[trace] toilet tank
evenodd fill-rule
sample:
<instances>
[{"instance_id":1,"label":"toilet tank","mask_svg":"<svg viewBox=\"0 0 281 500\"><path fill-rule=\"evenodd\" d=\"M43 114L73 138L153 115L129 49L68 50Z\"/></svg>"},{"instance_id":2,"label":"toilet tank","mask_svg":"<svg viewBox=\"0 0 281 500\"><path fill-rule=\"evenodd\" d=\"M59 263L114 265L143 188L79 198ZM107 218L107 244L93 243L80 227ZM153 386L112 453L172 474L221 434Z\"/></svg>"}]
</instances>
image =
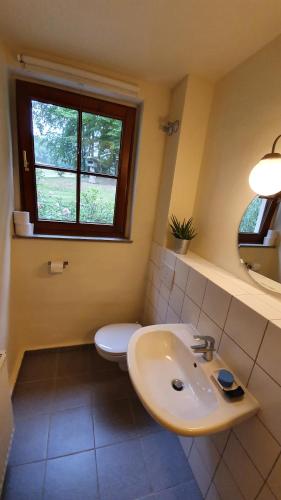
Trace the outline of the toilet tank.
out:
<instances>
[{"instance_id":1,"label":"toilet tank","mask_svg":"<svg viewBox=\"0 0 281 500\"><path fill-rule=\"evenodd\" d=\"M14 426L13 423L13 417L11 399L10 394L10 390L8 380L7 367L6 352L0 350L0 496L3 486L4 479L8 458L9 452L12 440Z\"/></svg>"}]
</instances>

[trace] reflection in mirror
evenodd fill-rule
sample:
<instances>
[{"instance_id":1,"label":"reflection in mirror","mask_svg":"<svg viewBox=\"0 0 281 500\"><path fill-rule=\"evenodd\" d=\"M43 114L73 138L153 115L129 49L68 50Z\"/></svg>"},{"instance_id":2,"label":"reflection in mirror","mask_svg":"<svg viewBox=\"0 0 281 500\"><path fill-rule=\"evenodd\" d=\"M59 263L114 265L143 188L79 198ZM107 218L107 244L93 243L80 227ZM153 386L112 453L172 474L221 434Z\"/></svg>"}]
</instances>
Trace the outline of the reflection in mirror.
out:
<instances>
[{"instance_id":1,"label":"reflection in mirror","mask_svg":"<svg viewBox=\"0 0 281 500\"><path fill-rule=\"evenodd\" d=\"M244 213L240 222L238 233L238 246L241 262L248 271L251 277L262 286L271 291L281 293L281 213L280 196L268 198L260 196L255 197L249 204Z\"/></svg>"}]
</instances>

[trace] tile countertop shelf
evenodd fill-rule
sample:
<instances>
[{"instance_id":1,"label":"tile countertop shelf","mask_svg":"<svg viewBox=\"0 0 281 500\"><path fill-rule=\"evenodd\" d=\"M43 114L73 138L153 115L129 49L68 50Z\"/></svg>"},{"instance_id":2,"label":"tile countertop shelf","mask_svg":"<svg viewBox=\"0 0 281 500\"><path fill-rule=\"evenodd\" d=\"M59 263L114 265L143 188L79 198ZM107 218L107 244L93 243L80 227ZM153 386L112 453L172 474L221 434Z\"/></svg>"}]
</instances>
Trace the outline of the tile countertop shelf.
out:
<instances>
[{"instance_id":1,"label":"tile countertop shelf","mask_svg":"<svg viewBox=\"0 0 281 500\"><path fill-rule=\"evenodd\" d=\"M204 259L193 252L188 252L188 254L184 256L175 254L177 258L206 277L210 281L224 290L234 297L236 297L243 303L264 317L268 320L281 320L281 295L274 294L274 296L266 292L260 288L254 286L236 277L229 272Z\"/></svg>"}]
</instances>

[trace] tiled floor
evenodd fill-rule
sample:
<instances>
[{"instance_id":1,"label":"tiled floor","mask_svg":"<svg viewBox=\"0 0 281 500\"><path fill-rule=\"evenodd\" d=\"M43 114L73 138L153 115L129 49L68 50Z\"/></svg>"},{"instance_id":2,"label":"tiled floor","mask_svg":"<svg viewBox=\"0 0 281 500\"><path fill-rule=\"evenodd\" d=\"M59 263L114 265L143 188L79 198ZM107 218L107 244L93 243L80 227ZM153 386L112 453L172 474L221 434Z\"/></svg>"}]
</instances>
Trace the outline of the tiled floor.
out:
<instances>
[{"instance_id":1,"label":"tiled floor","mask_svg":"<svg viewBox=\"0 0 281 500\"><path fill-rule=\"evenodd\" d=\"M99 357L91 345L78 348L31 352L25 355L13 399L16 425L16 430L3 492L2 500L129 500L137 499L166 500L200 500L201 496L177 437L163 429L150 417L136 397L128 376L113 363L108 362Z\"/></svg>"}]
</instances>

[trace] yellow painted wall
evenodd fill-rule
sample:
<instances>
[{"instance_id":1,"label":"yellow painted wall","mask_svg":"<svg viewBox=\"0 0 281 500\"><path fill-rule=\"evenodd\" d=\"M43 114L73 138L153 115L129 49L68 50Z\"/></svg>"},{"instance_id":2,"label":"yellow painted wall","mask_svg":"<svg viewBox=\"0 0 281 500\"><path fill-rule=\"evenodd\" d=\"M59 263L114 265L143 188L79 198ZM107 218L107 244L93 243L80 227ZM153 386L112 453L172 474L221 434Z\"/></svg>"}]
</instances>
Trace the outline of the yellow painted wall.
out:
<instances>
[{"instance_id":1,"label":"yellow painted wall","mask_svg":"<svg viewBox=\"0 0 281 500\"><path fill-rule=\"evenodd\" d=\"M281 45L281 36L229 74L216 85L208 132L203 164L200 176L198 195L196 201L195 217L199 228L199 234L192 244L192 250L204 257L230 271L246 281L250 279L240 263L237 250L237 230L242 214L253 196L248 184L248 176L251 169L265 153L269 152L274 138L280 133L281 127L281 67L280 63Z\"/></svg>"},{"instance_id":2,"label":"yellow painted wall","mask_svg":"<svg viewBox=\"0 0 281 500\"><path fill-rule=\"evenodd\" d=\"M182 94L182 87L185 86L183 105L181 117L181 127L177 152L175 171L172 188L169 214L175 213L180 219L192 217L195 199L203 154L207 129L211 107L213 90L213 85L201 78L191 75L176 88Z\"/></svg>"},{"instance_id":3,"label":"yellow painted wall","mask_svg":"<svg viewBox=\"0 0 281 500\"><path fill-rule=\"evenodd\" d=\"M176 87L172 89L169 113L165 120L173 122L179 119L180 127L177 133L167 136L163 161L163 165L157 203L157 212L155 222L154 240L162 245L166 245L168 219L172 188L175 174L177 154L179 145L180 138L182 131L182 119L184 108L188 79L186 76Z\"/></svg>"},{"instance_id":4,"label":"yellow painted wall","mask_svg":"<svg viewBox=\"0 0 281 500\"><path fill-rule=\"evenodd\" d=\"M213 94L213 85L203 79L192 75L188 75L172 89L171 102L168 119L171 121L180 120L180 130L167 138L162 175L159 193L157 214L154 238L158 243L172 247L172 242L170 238L170 231L168 225L168 219L173 212L180 219L192 217L198 182L203 156L205 141Z\"/></svg>"},{"instance_id":5,"label":"yellow painted wall","mask_svg":"<svg viewBox=\"0 0 281 500\"><path fill-rule=\"evenodd\" d=\"M10 253L11 231L11 215L13 203L13 194L10 135L9 118L8 91L8 80L6 62L6 53L4 47L0 44L0 142L0 349L7 349L9 370L11 372L17 357L17 342L9 333L9 301L10 279Z\"/></svg>"},{"instance_id":6,"label":"yellow painted wall","mask_svg":"<svg viewBox=\"0 0 281 500\"><path fill-rule=\"evenodd\" d=\"M170 93L168 88L144 82L138 82L140 86L140 94L144 102L140 139L139 143L132 226L132 243L12 239L12 330L21 343L21 349L89 342L93 339L92 330L110 322L135 321L140 320L142 305L147 261L150 249L165 137L159 126L159 118L167 114L169 105ZM49 275L47 271L47 262L53 259L69 260L69 266L62 275Z\"/></svg>"}]
</instances>

